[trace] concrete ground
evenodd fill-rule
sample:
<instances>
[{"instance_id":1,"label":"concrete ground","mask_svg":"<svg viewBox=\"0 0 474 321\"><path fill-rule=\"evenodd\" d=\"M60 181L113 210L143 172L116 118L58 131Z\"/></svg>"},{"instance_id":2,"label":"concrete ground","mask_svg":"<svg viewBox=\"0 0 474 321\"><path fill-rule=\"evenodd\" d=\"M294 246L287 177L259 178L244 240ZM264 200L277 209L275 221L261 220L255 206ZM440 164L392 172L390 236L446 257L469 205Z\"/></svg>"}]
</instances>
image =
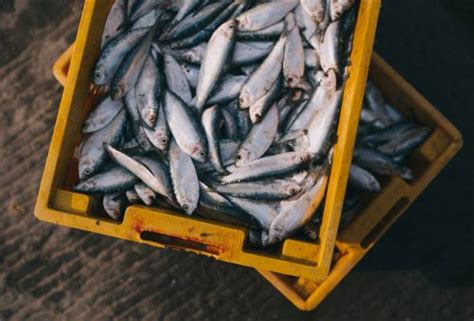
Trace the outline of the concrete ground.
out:
<instances>
[{"instance_id":1,"label":"concrete ground","mask_svg":"<svg viewBox=\"0 0 474 321\"><path fill-rule=\"evenodd\" d=\"M298 311L268 283L253 270L217 262L198 256L153 248L38 222L33 216L33 208L62 90L52 77L51 67L55 59L74 39L82 2L77 0L1 0L0 5L0 305L0 320L328 320L348 321L371 320L418 321L450 320L469 321L474 319L474 287L473 172L474 34L473 3L466 0L425 0L384 1L375 49L430 100L461 130L465 137L465 147L426 191L357 267L315 311L308 313Z\"/></svg>"}]
</instances>

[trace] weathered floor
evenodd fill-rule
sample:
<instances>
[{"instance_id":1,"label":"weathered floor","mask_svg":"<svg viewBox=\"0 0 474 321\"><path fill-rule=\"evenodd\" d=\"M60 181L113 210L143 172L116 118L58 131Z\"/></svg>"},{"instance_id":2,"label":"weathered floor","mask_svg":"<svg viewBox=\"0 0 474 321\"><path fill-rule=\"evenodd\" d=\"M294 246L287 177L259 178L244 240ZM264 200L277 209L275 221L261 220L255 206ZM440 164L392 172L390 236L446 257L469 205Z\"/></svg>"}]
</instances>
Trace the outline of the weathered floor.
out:
<instances>
[{"instance_id":1,"label":"weathered floor","mask_svg":"<svg viewBox=\"0 0 474 321\"><path fill-rule=\"evenodd\" d=\"M425 1L387 1L383 7L376 49L452 120L465 134L466 146L461 153L356 269L327 299L318 309L310 313L300 313L253 270L217 262L198 256L148 247L41 223L33 218L33 207L62 89L52 78L51 67L56 57L73 41L82 3L77 0L0 0L0 306L0 320L317 320L459 320L468 321L474 318L473 180L472 107L474 99L474 26L470 9L465 7L458 11L444 5L442 1L430 1L429 9Z\"/></svg>"}]
</instances>

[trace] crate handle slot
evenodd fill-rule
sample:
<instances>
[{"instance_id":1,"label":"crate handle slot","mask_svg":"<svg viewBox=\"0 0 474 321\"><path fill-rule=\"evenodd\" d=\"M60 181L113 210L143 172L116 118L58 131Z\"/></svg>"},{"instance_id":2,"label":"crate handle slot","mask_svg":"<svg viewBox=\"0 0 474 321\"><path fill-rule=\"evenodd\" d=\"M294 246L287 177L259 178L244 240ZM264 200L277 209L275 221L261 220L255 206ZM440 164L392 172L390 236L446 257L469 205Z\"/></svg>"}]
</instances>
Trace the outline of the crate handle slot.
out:
<instances>
[{"instance_id":1,"label":"crate handle slot","mask_svg":"<svg viewBox=\"0 0 474 321\"><path fill-rule=\"evenodd\" d=\"M375 243L403 211L407 208L411 201L406 197L402 197L397 201L387 213L379 222L379 223L374 226L361 241L361 245L363 248L367 248L371 245Z\"/></svg>"},{"instance_id":2,"label":"crate handle slot","mask_svg":"<svg viewBox=\"0 0 474 321\"><path fill-rule=\"evenodd\" d=\"M140 233L140 238L145 241L150 242L157 243L166 247L177 249L189 250L203 252L207 253L211 255L221 255L223 247L222 246L203 243L198 241L186 239L150 231L144 231Z\"/></svg>"}]
</instances>

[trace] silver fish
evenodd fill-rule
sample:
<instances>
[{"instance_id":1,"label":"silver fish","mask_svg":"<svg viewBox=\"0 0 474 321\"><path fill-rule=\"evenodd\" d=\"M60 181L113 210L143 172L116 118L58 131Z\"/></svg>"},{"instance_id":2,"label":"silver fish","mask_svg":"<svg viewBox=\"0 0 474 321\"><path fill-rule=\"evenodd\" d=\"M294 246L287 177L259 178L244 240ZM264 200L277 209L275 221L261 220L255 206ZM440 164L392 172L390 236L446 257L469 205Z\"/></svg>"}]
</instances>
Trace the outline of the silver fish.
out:
<instances>
[{"instance_id":1,"label":"silver fish","mask_svg":"<svg viewBox=\"0 0 474 321\"><path fill-rule=\"evenodd\" d=\"M133 187L132 189L128 189L125 194L126 194L127 200L128 198L129 203L134 204L138 204L140 202L140 198L138 194L137 193Z\"/></svg>"},{"instance_id":2,"label":"silver fish","mask_svg":"<svg viewBox=\"0 0 474 321\"><path fill-rule=\"evenodd\" d=\"M189 64L183 63L181 66L189 83L190 86L195 89L197 87L199 76L199 68Z\"/></svg>"},{"instance_id":3,"label":"silver fish","mask_svg":"<svg viewBox=\"0 0 474 321\"><path fill-rule=\"evenodd\" d=\"M340 21L335 21L330 23L325 32L321 42L319 46L320 63L323 71L327 72L332 69L339 73L340 71L339 53L339 49L338 42L340 34Z\"/></svg>"},{"instance_id":4,"label":"silver fish","mask_svg":"<svg viewBox=\"0 0 474 321\"><path fill-rule=\"evenodd\" d=\"M124 23L125 23L127 14L126 9L126 5L125 0L116 0L113 4L108 14L107 18L102 35L101 49L110 41L110 40L114 38L120 33Z\"/></svg>"},{"instance_id":5,"label":"silver fish","mask_svg":"<svg viewBox=\"0 0 474 321\"><path fill-rule=\"evenodd\" d=\"M225 184L247 181L253 181L265 178L274 177L280 175L289 173L301 167L309 162L311 158L309 153L304 152L291 152L272 156L264 157L249 163L230 174L221 178L221 182Z\"/></svg>"},{"instance_id":6,"label":"silver fish","mask_svg":"<svg viewBox=\"0 0 474 321\"><path fill-rule=\"evenodd\" d=\"M301 4L305 11L310 15L312 19L318 23L323 22L325 15L325 11L327 10L326 5L326 0L300 0Z\"/></svg>"},{"instance_id":7,"label":"silver fish","mask_svg":"<svg viewBox=\"0 0 474 321\"><path fill-rule=\"evenodd\" d=\"M208 99L206 103L207 105L211 105L227 103L233 100L238 97L241 90L244 84L248 78L247 76L227 76L220 81L215 88L211 95Z\"/></svg>"},{"instance_id":8,"label":"silver fish","mask_svg":"<svg viewBox=\"0 0 474 321\"><path fill-rule=\"evenodd\" d=\"M220 147L219 140L220 142L219 124L221 116L220 110L218 106L214 106L206 109L203 113L202 118L202 122L204 130L205 131L208 143L210 159L211 162L215 168L219 173L224 173L226 172L223 166L221 156Z\"/></svg>"},{"instance_id":9,"label":"silver fish","mask_svg":"<svg viewBox=\"0 0 474 321\"><path fill-rule=\"evenodd\" d=\"M182 99L185 104L189 105L192 100L192 96L190 87L188 81L184 72L178 62L170 55L164 54L164 64L165 74L167 85L169 90L174 93Z\"/></svg>"},{"instance_id":10,"label":"silver fish","mask_svg":"<svg viewBox=\"0 0 474 321\"><path fill-rule=\"evenodd\" d=\"M189 107L184 104L177 96L166 90L164 104L166 117L170 130L179 147L187 154L199 162L206 162L208 153L206 138L200 122L197 121L195 116Z\"/></svg>"},{"instance_id":11,"label":"silver fish","mask_svg":"<svg viewBox=\"0 0 474 321\"><path fill-rule=\"evenodd\" d=\"M200 70L199 79L196 91L196 107L199 112L201 112L209 96L214 88L222 73L224 66L227 62L231 54L235 39L236 20L232 19L220 26L213 34L209 41L207 50Z\"/></svg>"},{"instance_id":12,"label":"silver fish","mask_svg":"<svg viewBox=\"0 0 474 321\"><path fill-rule=\"evenodd\" d=\"M353 161L360 166L369 171L376 174L386 176L397 176L401 175L406 170L400 167L394 160L387 156L375 150L370 149L362 147L357 147L354 151Z\"/></svg>"},{"instance_id":13,"label":"silver fish","mask_svg":"<svg viewBox=\"0 0 474 321\"><path fill-rule=\"evenodd\" d=\"M225 133L225 137L231 140L232 141L237 141L239 138L239 132L238 125L233 115L228 111L224 108L221 108L221 111L223 123L223 129Z\"/></svg>"},{"instance_id":14,"label":"silver fish","mask_svg":"<svg viewBox=\"0 0 474 321\"><path fill-rule=\"evenodd\" d=\"M238 31L236 35L237 39L241 40L254 41L267 41L275 38L279 38L282 33L284 32L285 28L285 21L281 21L261 30L245 32Z\"/></svg>"},{"instance_id":15,"label":"silver fish","mask_svg":"<svg viewBox=\"0 0 474 321\"><path fill-rule=\"evenodd\" d=\"M166 151L170 140L170 131L167 123L163 105L161 105L159 109L158 120L153 129L145 128L144 129L145 134L151 144L157 148L161 151Z\"/></svg>"},{"instance_id":16,"label":"silver fish","mask_svg":"<svg viewBox=\"0 0 474 321\"><path fill-rule=\"evenodd\" d=\"M287 40L287 36L283 35L274 47L272 51L256 71L251 75L241 91L239 100L241 108L247 108L249 107L269 91L281 73L285 47Z\"/></svg>"},{"instance_id":17,"label":"silver fish","mask_svg":"<svg viewBox=\"0 0 474 321\"><path fill-rule=\"evenodd\" d=\"M304 51L305 63L306 67L318 70L320 66L320 62L319 55L316 50L307 48L309 49L304 49Z\"/></svg>"},{"instance_id":18,"label":"silver fish","mask_svg":"<svg viewBox=\"0 0 474 321\"><path fill-rule=\"evenodd\" d=\"M183 59L192 64L201 64L207 50L207 45L206 43L202 43L192 48L185 50L182 55L182 59Z\"/></svg>"},{"instance_id":19,"label":"silver fish","mask_svg":"<svg viewBox=\"0 0 474 321\"><path fill-rule=\"evenodd\" d=\"M380 184L376 178L369 172L354 164L352 164L350 170L349 181L349 185L357 189L369 192L380 192L381 188Z\"/></svg>"},{"instance_id":20,"label":"silver fish","mask_svg":"<svg viewBox=\"0 0 474 321\"><path fill-rule=\"evenodd\" d=\"M229 166L234 164L234 159L239 147L240 143L235 141L222 141L220 144L220 149L222 162L224 166ZM196 168L198 172L210 172L215 169L213 165L209 162L205 163L195 163Z\"/></svg>"},{"instance_id":21,"label":"silver fish","mask_svg":"<svg viewBox=\"0 0 474 321\"><path fill-rule=\"evenodd\" d=\"M200 190L198 177L193 163L190 157L182 151L176 143L173 140L170 145L169 156L169 161L170 171L176 197L177 200L183 211L189 215L191 215L198 206Z\"/></svg>"},{"instance_id":22,"label":"silver fish","mask_svg":"<svg viewBox=\"0 0 474 321\"><path fill-rule=\"evenodd\" d=\"M330 15L332 20L334 21L340 19L344 12L354 5L355 1L356 0L331 0L330 5Z\"/></svg>"},{"instance_id":23,"label":"silver fish","mask_svg":"<svg viewBox=\"0 0 474 321\"><path fill-rule=\"evenodd\" d=\"M238 23L238 27L239 31L255 31L263 29L272 25L276 23L280 20L284 18L287 14L297 6L299 2L298 0L280 0L259 5L243 13L237 17Z\"/></svg>"},{"instance_id":24,"label":"silver fish","mask_svg":"<svg viewBox=\"0 0 474 321\"><path fill-rule=\"evenodd\" d=\"M302 82L305 72L305 58L303 45L300 33L297 27L295 22L294 15L291 13L286 17L287 27L289 31L287 43L285 49L283 64L283 73L285 77L286 83L289 88L294 88L298 86Z\"/></svg>"},{"instance_id":25,"label":"silver fish","mask_svg":"<svg viewBox=\"0 0 474 321\"><path fill-rule=\"evenodd\" d=\"M183 0L180 5L179 11L178 11L173 20L171 23L172 25L177 23L178 22L179 22L189 14L194 11L201 2L200 0Z\"/></svg>"},{"instance_id":26,"label":"silver fish","mask_svg":"<svg viewBox=\"0 0 474 321\"><path fill-rule=\"evenodd\" d=\"M297 183L287 180L268 180L270 181L265 181L242 183L238 183L223 185L217 185L213 187L217 192L237 197L254 199L259 200L280 200L288 198L295 195L301 191L301 187Z\"/></svg>"},{"instance_id":27,"label":"silver fish","mask_svg":"<svg viewBox=\"0 0 474 321\"><path fill-rule=\"evenodd\" d=\"M273 105L280 91L282 84L282 77L279 77L272 86L272 88L263 96L250 106L249 110L252 123L256 124L256 123L260 122L267 112Z\"/></svg>"},{"instance_id":28,"label":"silver fish","mask_svg":"<svg viewBox=\"0 0 474 321\"><path fill-rule=\"evenodd\" d=\"M108 97L100 103L97 106L87 117L83 124L82 131L84 133L92 133L104 128L106 126L112 122L112 121L123 108L125 106L121 100L117 101L114 101Z\"/></svg>"},{"instance_id":29,"label":"silver fish","mask_svg":"<svg viewBox=\"0 0 474 321\"><path fill-rule=\"evenodd\" d=\"M131 51L149 30L150 29L142 28L144 29L130 30L121 34L110 41L102 50L99 58L95 66L93 81L95 85L108 85L112 79L127 53Z\"/></svg>"},{"instance_id":30,"label":"silver fish","mask_svg":"<svg viewBox=\"0 0 474 321\"><path fill-rule=\"evenodd\" d=\"M112 194L108 194L104 195L103 200L103 207L106 212L112 219L116 220L120 220L120 219L124 214L126 208L128 204L128 202L125 196L121 193L116 193Z\"/></svg>"},{"instance_id":31,"label":"silver fish","mask_svg":"<svg viewBox=\"0 0 474 321\"><path fill-rule=\"evenodd\" d=\"M167 199L169 203L174 205L175 203L174 201L172 184L170 179L168 170L166 165L159 160L148 157L136 156L135 159L147 167L151 172L156 180L160 183L155 185L160 188L158 190L152 189L156 192ZM151 188L153 186L148 186Z\"/></svg>"},{"instance_id":32,"label":"silver fish","mask_svg":"<svg viewBox=\"0 0 474 321\"><path fill-rule=\"evenodd\" d=\"M311 218L321 203L325 193L327 185L328 178L325 174L318 176L315 181L312 181L312 187L296 200L283 201L281 205L281 210L277 217L273 220L269 230L267 244L274 244L286 238L297 230L305 225Z\"/></svg>"},{"instance_id":33,"label":"silver fish","mask_svg":"<svg viewBox=\"0 0 474 321\"><path fill-rule=\"evenodd\" d=\"M231 64L236 65L246 65L254 63L262 59L268 55L271 51L275 43L266 41L267 42L236 42L233 54L231 61Z\"/></svg>"},{"instance_id":34,"label":"silver fish","mask_svg":"<svg viewBox=\"0 0 474 321\"><path fill-rule=\"evenodd\" d=\"M143 183L138 183L134 185L134 189L140 199L144 204L148 206L152 206L156 200L157 196L157 194L145 184Z\"/></svg>"},{"instance_id":35,"label":"silver fish","mask_svg":"<svg viewBox=\"0 0 474 321\"><path fill-rule=\"evenodd\" d=\"M128 0L127 10L130 21L135 21L155 8L161 9L170 10L174 9L177 4L175 1L163 0Z\"/></svg>"},{"instance_id":36,"label":"silver fish","mask_svg":"<svg viewBox=\"0 0 474 321\"><path fill-rule=\"evenodd\" d=\"M295 11L295 15L296 21L301 33L307 42L311 45L313 49L318 50L319 45L318 41L320 32L321 32L319 25L316 23L306 11L301 4L296 7Z\"/></svg>"},{"instance_id":37,"label":"silver fish","mask_svg":"<svg viewBox=\"0 0 474 321\"><path fill-rule=\"evenodd\" d=\"M228 200L236 206L250 215L255 218L263 229L268 230L273 220L277 217L278 213L277 208L277 204L268 202L263 203L243 198L235 197L231 196L227 196Z\"/></svg>"},{"instance_id":38,"label":"silver fish","mask_svg":"<svg viewBox=\"0 0 474 321\"><path fill-rule=\"evenodd\" d=\"M247 137L242 143L236 156L236 166L240 167L244 166L261 157L268 149L272 144L275 138L278 129L279 119L278 109L276 105L273 105L263 118L260 123L254 124Z\"/></svg>"},{"instance_id":39,"label":"silver fish","mask_svg":"<svg viewBox=\"0 0 474 321\"><path fill-rule=\"evenodd\" d=\"M151 44L155 29L153 27L147 34L141 43L128 53L118 68L117 71L113 77L111 83L111 97L115 100L119 99L126 95L136 84L146 60L149 55Z\"/></svg>"},{"instance_id":40,"label":"silver fish","mask_svg":"<svg viewBox=\"0 0 474 321\"><path fill-rule=\"evenodd\" d=\"M159 176L155 176L149 168L140 162L129 156L108 145L104 146L113 160L120 165L125 168L132 173L155 192L162 195L167 193L166 188L163 183L163 180Z\"/></svg>"},{"instance_id":41,"label":"silver fish","mask_svg":"<svg viewBox=\"0 0 474 321\"><path fill-rule=\"evenodd\" d=\"M418 147L428 138L432 131L429 127L419 127L409 130L405 131L404 133L395 137L390 141L384 144L377 147L378 150L383 153L390 156L397 156L411 153Z\"/></svg>"},{"instance_id":42,"label":"silver fish","mask_svg":"<svg viewBox=\"0 0 474 321\"><path fill-rule=\"evenodd\" d=\"M95 132L84 141L79 151L79 178L83 180L98 172L98 171L106 159L106 153L103 146L104 143L115 145L119 144L123 138L125 132L126 112L123 110L117 114L117 115L112 122L102 129Z\"/></svg>"},{"instance_id":43,"label":"silver fish","mask_svg":"<svg viewBox=\"0 0 474 321\"><path fill-rule=\"evenodd\" d=\"M135 95L138 108L141 118L146 125L150 128L154 127L157 120L160 103L160 97L162 93L162 81L161 76L155 61L151 55L149 55L145 62L137 82L135 89Z\"/></svg>"},{"instance_id":44,"label":"silver fish","mask_svg":"<svg viewBox=\"0 0 474 321\"><path fill-rule=\"evenodd\" d=\"M119 166L113 166L115 167L108 168L80 183L74 187L75 191L81 192L89 194L104 193L113 193L126 190L135 184L138 180L138 178L127 170Z\"/></svg>"}]
</instances>

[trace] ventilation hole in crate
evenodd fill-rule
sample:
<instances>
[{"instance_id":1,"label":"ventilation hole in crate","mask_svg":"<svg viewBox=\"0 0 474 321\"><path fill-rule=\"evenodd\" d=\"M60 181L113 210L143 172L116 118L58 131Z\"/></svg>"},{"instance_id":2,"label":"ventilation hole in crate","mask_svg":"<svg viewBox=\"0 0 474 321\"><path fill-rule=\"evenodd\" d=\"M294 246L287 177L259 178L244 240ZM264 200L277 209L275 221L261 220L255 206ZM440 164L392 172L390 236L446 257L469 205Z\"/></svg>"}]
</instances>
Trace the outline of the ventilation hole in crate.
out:
<instances>
[{"instance_id":1,"label":"ventilation hole in crate","mask_svg":"<svg viewBox=\"0 0 474 321\"><path fill-rule=\"evenodd\" d=\"M177 249L186 249L204 252L214 255L218 255L222 253L222 248L219 246L203 243L196 241L162 234L148 231L140 232L140 238L145 241L157 243L162 245L166 247Z\"/></svg>"}]
</instances>

